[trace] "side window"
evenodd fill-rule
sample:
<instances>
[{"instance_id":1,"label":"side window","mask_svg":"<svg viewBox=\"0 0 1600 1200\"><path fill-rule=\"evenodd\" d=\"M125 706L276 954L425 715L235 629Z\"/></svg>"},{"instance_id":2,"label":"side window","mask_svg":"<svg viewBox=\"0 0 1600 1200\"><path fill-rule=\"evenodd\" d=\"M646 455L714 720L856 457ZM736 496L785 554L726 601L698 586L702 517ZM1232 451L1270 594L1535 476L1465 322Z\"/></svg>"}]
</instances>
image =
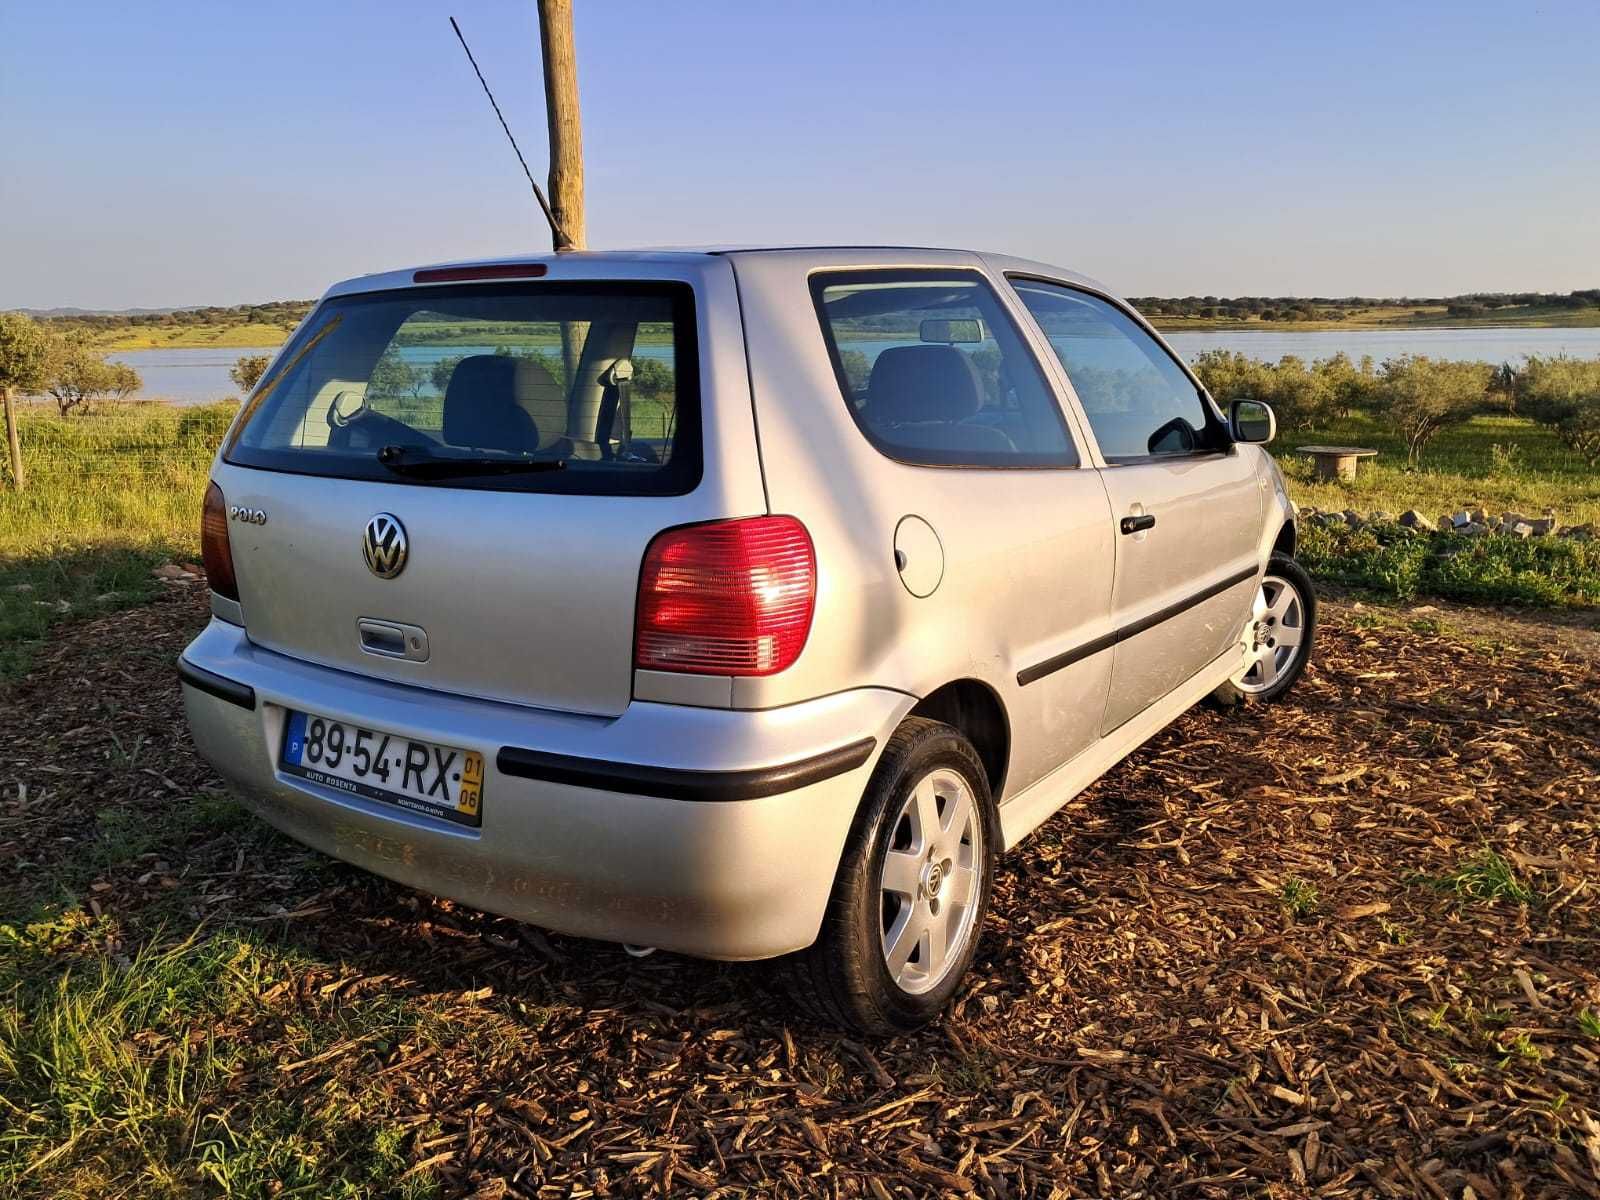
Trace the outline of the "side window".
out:
<instances>
[{"instance_id":1,"label":"side window","mask_svg":"<svg viewBox=\"0 0 1600 1200\"><path fill-rule=\"evenodd\" d=\"M814 275L811 288L824 336L851 414L868 439L889 458L920 465L1023 467L1077 466L1077 456L1060 411L1036 360L985 279L972 271L874 270Z\"/></svg>"},{"instance_id":2,"label":"side window","mask_svg":"<svg viewBox=\"0 0 1600 1200\"><path fill-rule=\"evenodd\" d=\"M1195 453L1217 448L1209 407L1200 392L1171 356L1132 319L1116 306L1096 296L1067 287L1021 278L1012 280L1020 298L1038 322L1078 395L1105 459L1113 461Z\"/></svg>"}]
</instances>

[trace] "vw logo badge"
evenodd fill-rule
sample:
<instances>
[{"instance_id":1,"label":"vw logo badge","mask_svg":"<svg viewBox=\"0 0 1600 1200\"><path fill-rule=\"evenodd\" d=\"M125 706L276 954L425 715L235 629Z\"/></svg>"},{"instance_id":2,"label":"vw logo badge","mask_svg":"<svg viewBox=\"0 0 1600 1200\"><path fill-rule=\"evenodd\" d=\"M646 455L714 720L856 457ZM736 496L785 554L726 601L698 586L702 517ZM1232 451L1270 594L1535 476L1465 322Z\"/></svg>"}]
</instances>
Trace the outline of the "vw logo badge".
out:
<instances>
[{"instance_id":1,"label":"vw logo badge","mask_svg":"<svg viewBox=\"0 0 1600 1200\"><path fill-rule=\"evenodd\" d=\"M378 513L367 522L363 542L363 553L367 566L375 576L384 579L393 579L401 573L407 563L408 543L404 527L396 517L387 513Z\"/></svg>"}]
</instances>

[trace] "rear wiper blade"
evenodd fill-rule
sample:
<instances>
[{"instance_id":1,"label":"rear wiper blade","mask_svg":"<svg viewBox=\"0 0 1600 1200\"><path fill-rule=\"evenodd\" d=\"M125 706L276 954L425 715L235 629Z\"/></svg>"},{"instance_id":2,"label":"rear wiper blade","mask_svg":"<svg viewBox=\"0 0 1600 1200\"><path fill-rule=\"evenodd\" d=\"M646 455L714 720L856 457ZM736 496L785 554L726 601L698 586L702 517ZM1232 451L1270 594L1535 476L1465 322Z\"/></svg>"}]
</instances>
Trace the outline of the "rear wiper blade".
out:
<instances>
[{"instance_id":1,"label":"rear wiper blade","mask_svg":"<svg viewBox=\"0 0 1600 1200\"><path fill-rule=\"evenodd\" d=\"M425 480L502 475L539 473L564 469L567 463L562 459L539 459L441 455L421 446L386 445L377 452L377 462L399 475Z\"/></svg>"}]
</instances>

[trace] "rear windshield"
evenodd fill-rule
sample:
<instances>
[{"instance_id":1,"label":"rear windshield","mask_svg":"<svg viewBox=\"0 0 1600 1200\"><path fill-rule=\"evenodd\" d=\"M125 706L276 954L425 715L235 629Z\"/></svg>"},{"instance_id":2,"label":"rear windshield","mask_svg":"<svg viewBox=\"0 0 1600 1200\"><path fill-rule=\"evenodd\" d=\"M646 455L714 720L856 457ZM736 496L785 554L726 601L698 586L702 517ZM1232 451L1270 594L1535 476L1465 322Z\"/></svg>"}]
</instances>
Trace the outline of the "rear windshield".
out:
<instances>
[{"instance_id":1,"label":"rear windshield","mask_svg":"<svg viewBox=\"0 0 1600 1200\"><path fill-rule=\"evenodd\" d=\"M342 296L321 304L252 395L225 457L234 464L313 475L455 487L608 495L684 493L696 485L702 469L692 290L682 283L551 283L435 287Z\"/></svg>"}]
</instances>

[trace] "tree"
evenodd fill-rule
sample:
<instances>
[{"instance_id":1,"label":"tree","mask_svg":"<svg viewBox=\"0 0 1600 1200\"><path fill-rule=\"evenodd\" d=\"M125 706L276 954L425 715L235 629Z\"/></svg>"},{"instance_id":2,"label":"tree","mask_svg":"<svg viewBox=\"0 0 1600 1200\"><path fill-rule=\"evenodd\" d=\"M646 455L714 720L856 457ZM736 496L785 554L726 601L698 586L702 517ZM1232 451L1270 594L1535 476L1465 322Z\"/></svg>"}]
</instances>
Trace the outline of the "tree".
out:
<instances>
[{"instance_id":1,"label":"tree","mask_svg":"<svg viewBox=\"0 0 1600 1200\"><path fill-rule=\"evenodd\" d=\"M51 339L39 325L26 315L18 313L0 313L0 400L3 406L13 485L20 492L24 486L19 437L13 405L13 391L32 392L43 387L49 356Z\"/></svg>"},{"instance_id":2,"label":"tree","mask_svg":"<svg viewBox=\"0 0 1600 1200\"><path fill-rule=\"evenodd\" d=\"M1485 407L1492 368L1486 364L1435 361L1423 356L1406 356L1385 361L1381 369L1377 390L1378 414L1406 443L1409 463L1417 464L1427 443L1443 428L1466 421Z\"/></svg>"},{"instance_id":3,"label":"tree","mask_svg":"<svg viewBox=\"0 0 1600 1200\"><path fill-rule=\"evenodd\" d=\"M75 409L87 413L95 400L106 398L123 399L141 387L142 381L137 372L124 364L107 363L78 335L55 344L46 373L45 389L55 400L61 415L66 416Z\"/></svg>"},{"instance_id":4,"label":"tree","mask_svg":"<svg viewBox=\"0 0 1600 1200\"><path fill-rule=\"evenodd\" d=\"M270 355L246 355L240 357L229 370L230 377L246 396L253 391L270 361Z\"/></svg>"}]
</instances>

